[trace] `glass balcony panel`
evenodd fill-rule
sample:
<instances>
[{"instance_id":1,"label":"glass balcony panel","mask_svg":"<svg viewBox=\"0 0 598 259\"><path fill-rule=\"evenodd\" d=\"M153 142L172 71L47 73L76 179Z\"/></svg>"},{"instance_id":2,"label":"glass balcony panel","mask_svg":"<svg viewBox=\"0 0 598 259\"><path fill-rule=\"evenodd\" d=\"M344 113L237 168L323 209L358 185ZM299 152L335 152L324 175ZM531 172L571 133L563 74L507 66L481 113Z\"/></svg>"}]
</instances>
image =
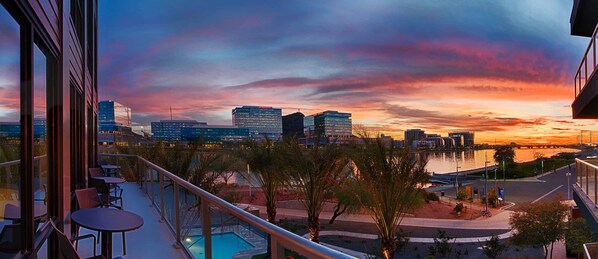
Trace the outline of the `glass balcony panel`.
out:
<instances>
[{"instance_id":1,"label":"glass balcony panel","mask_svg":"<svg viewBox=\"0 0 598 259\"><path fill-rule=\"evenodd\" d=\"M178 214L180 222L181 232L181 242L186 249L192 254L194 258L205 258L205 238L202 234L200 209L201 205L199 197L198 197L182 187L179 190L179 207ZM216 259L220 257L212 257Z\"/></svg>"},{"instance_id":2,"label":"glass balcony panel","mask_svg":"<svg viewBox=\"0 0 598 259\"><path fill-rule=\"evenodd\" d=\"M590 199L594 201L595 203L596 185L596 177L595 172L596 174L596 169L592 167L588 167L586 172L587 176L587 180L588 180L586 193Z\"/></svg>"}]
</instances>

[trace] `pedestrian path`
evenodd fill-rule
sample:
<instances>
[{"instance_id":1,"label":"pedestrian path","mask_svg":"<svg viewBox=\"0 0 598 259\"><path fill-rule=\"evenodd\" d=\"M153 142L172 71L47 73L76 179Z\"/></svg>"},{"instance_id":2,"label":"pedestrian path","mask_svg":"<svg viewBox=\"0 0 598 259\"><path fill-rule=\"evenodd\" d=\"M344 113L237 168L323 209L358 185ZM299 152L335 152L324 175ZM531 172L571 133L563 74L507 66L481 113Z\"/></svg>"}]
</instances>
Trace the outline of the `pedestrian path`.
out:
<instances>
[{"instance_id":1,"label":"pedestrian path","mask_svg":"<svg viewBox=\"0 0 598 259\"><path fill-rule=\"evenodd\" d=\"M400 225L405 226L439 228L462 229L478 230L491 229L495 230L500 229L510 230L509 219L512 211L505 210L498 213L489 218L481 217L471 220L436 219L428 218L424 218L404 217ZM364 214L344 214L335 219L341 221L352 222L373 223L371 216ZM277 214L279 217L296 218L305 218L307 216L304 210L295 209L277 208ZM260 213L266 214L266 210L265 206L252 205L246 204L238 204L238 207L245 208L249 206L259 209ZM320 219L327 220L332 217L332 212L322 212L320 215Z\"/></svg>"},{"instance_id":2,"label":"pedestrian path","mask_svg":"<svg viewBox=\"0 0 598 259\"><path fill-rule=\"evenodd\" d=\"M359 233L344 231L338 231L334 230L328 231L320 231L320 236L340 236L351 237L356 238L369 239L373 240L378 239L378 235L370 234ZM456 238L450 239L450 243L465 243L484 242L491 239L493 236L484 236L482 237L478 237ZM434 243L434 238L409 237L409 242L420 243ZM500 239L505 239L511 237L513 233L510 231L496 236ZM302 237L309 238L309 233L307 233Z\"/></svg>"}]
</instances>

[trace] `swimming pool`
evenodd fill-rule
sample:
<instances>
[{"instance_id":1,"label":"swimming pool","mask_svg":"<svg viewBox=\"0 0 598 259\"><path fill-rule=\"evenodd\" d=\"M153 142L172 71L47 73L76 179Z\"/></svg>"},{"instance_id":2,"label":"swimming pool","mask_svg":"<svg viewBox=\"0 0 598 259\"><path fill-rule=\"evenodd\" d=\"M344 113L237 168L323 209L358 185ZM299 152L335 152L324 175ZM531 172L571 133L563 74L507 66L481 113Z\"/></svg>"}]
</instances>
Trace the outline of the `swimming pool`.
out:
<instances>
[{"instance_id":1,"label":"swimming pool","mask_svg":"<svg viewBox=\"0 0 598 259\"><path fill-rule=\"evenodd\" d=\"M212 234L212 258L231 258L238 252L244 250L253 248L254 246L250 244L242 238L234 233L230 232L228 233L216 234ZM198 235L196 236L190 236L184 243L195 258L205 258L204 249L205 249L204 245L203 236Z\"/></svg>"}]
</instances>

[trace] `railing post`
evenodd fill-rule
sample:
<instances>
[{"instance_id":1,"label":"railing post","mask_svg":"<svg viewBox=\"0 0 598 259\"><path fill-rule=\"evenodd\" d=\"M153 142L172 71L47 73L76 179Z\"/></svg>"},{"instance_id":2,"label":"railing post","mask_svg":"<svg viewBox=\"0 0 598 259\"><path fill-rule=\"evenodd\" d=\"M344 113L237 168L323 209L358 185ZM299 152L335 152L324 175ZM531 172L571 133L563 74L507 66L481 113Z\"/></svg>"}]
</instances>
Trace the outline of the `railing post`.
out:
<instances>
[{"instance_id":1,"label":"railing post","mask_svg":"<svg viewBox=\"0 0 598 259\"><path fill-rule=\"evenodd\" d=\"M201 199L201 214L200 214L202 222L201 221L202 227L202 233L204 237L204 248L205 258L210 259L212 258L212 251L211 218L208 201Z\"/></svg>"},{"instance_id":2,"label":"railing post","mask_svg":"<svg viewBox=\"0 0 598 259\"><path fill-rule=\"evenodd\" d=\"M284 248L279 244L278 239L278 238L273 235L270 235L271 237L270 247L271 251L271 257L269 258L284 258Z\"/></svg>"},{"instance_id":3,"label":"railing post","mask_svg":"<svg viewBox=\"0 0 598 259\"><path fill-rule=\"evenodd\" d=\"M164 175L159 173L158 175L160 184L160 210L161 218L159 221L162 223L166 222L165 221L165 217L164 192Z\"/></svg>"},{"instance_id":4,"label":"railing post","mask_svg":"<svg viewBox=\"0 0 598 259\"><path fill-rule=\"evenodd\" d=\"M150 207L154 205L155 204L155 200L154 181L154 170L152 169L150 169L150 177L151 195L151 202Z\"/></svg>"},{"instance_id":5,"label":"railing post","mask_svg":"<svg viewBox=\"0 0 598 259\"><path fill-rule=\"evenodd\" d=\"M597 172L595 168L594 169L594 203L597 204L598 198L598 180L596 176L597 176Z\"/></svg>"},{"instance_id":6,"label":"railing post","mask_svg":"<svg viewBox=\"0 0 598 259\"><path fill-rule=\"evenodd\" d=\"M180 214L179 193L179 188L178 184L174 181L173 180L174 201L175 227L174 225L175 230L176 240L174 247L178 249L182 247L181 240L181 229Z\"/></svg>"}]
</instances>

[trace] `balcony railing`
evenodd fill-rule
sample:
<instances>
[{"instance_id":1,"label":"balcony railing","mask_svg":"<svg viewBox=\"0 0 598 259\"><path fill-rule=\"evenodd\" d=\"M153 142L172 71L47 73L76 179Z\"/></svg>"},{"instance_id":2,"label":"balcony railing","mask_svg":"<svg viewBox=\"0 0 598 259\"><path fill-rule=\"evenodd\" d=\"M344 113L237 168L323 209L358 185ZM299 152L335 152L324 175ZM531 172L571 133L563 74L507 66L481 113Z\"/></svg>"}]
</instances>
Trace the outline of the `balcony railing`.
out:
<instances>
[{"instance_id":1,"label":"balcony railing","mask_svg":"<svg viewBox=\"0 0 598 259\"><path fill-rule=\"evenodd\" d=\"M587 83L589 78L593 75L597 64L596 55L596 38L597 34L598 26L597 26L592 35L590 41L578 68L575 75L575 99L579 95Z\"/></svg>"},{"instance_id":2,"label":"balcony railing","mask_svg":"<svg viewBox=\"0 0 598 259\"><path fill-rule=\"evenodd\" d=\"M577 184L594 204L598 204L598 165L593 164L589 161L580 159L576 159Z\"/></svg>"},{"instance_id":3,"label":"balcony railing","mask_svg":"<svg viewBox=\"0 0 598 259\"><path fill-rule=\"evenodd\" d=\"M288 255L299 256L310 258L355 258L348 255L313 242L270 223L244 210L213 195L143 158L135 155L124 155L100 154L101 158L122 166L124 170L128 170L132 172L143 190L150 198L152 204L161 216L161 221L168 225L174 234L174 245L185 250L189 257L195 257L216 258L225 256L216 254L228 249L227 246L221 247L217 244L224 233L233 233L244 240L249 244L250 255L264 253L266 248L266 239L270 238L269 244L273 258L284 258ZM262 243L261 250L256 243ZM252 251L251 246L256 246ZM232 245L230 241L226 245Z\"/></svg>"}]
</instances>

